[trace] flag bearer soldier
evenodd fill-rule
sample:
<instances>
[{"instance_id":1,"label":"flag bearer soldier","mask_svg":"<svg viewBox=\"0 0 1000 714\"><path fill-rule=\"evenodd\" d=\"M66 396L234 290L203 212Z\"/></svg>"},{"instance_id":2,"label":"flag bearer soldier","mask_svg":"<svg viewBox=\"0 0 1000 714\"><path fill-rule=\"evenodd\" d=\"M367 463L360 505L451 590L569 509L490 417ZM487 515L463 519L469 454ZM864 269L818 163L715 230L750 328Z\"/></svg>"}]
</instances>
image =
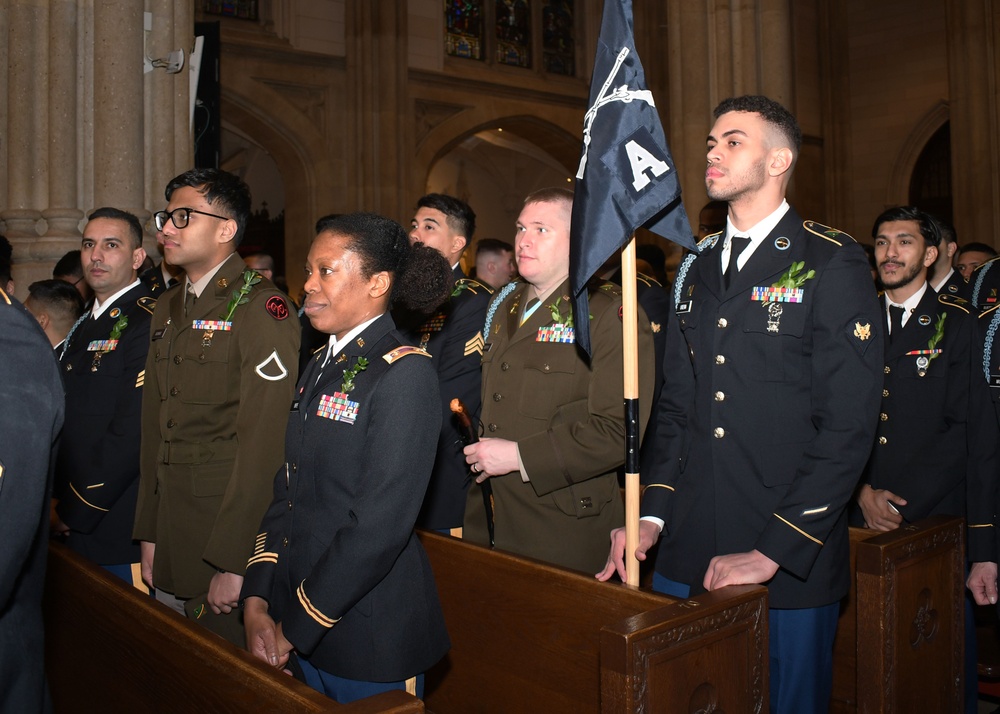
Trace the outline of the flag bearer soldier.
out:
<instances>
[{"instance_id":1,"label":"flag bearer soldier","mask_svg":"<svg viewBox=\"0 0 1000 714\"><path fill-rule=\"evenodd\" d=\"M144 258L141 223L133 214L107 206L93 211L84 230L80 252L85 280L94 293L94 301L67 338L60 359L66 391L66 420L57 460L55 497L59 519L69 530L67 546L126 581L133 583L133 564L139 564L139 547L132 537L139 480L140 446L140 418L151 317L156 303L151 290L136 277Z\"/></svg>"},{"instance_id":2,"label":"flag bearer soldier","mask_svg":"<svg viewBox=\"0 0 1000 714\"><path fill-rule=\"evenodd\" d=\"M297 370L299 328L285 296L265 279L247 268L236 251L252 204L249 189L237 176L214 169L193 169L173 179L166 188L167 210L154 215L157 230L162 233L165 259L185 270L185 280L160 297L153 318L143 405L141 482L134 535L141 542L143 578L157 589L157 597L240 645L244 642L237 604L247 559L251 553L256 527L270 499L270 485L281 460L283 431L279 426L291 401Z\"/></svg>"},{"instance_id":3,"label":"flag bearer soldier","mask_svg":"<svg viewBox=\"0 0 1000 714\"><path fill-rule=\"evenodd\" d=\"M682 596L734 584L761 583L769 586L771 712L825 712L832 687L832 648L840 601L850 587L846 507L866 460L875 429L882 378L882 322L865 252L842 232L800 218L784 198L802 140L795 117L771 99L751 96L725 100L715 110L716 121L708 137L706 182L709 198L729 202L727 230L703 239L700 250L683 261L674 286L675 309L668 326L665 379L659 411L657 467L643 496L638 559L660 538L653 587ZM623 570L624 531L613 533L611 554L601 580Z\"/></svg>"},{"instance_id":4,"label":"flag bearer soldier","mask_svg":"<svg viewBox=\"0 0 1000 714\"><path fill-rule=\"evenodd\" d=\"M576 342L569 283L569 238L573 193L556 187L529 194L517 222L515 247L521 282L509 285L491 302L483 361L483 416L485 438L464 450L479 483L489 479L495 501L495 547L575 569L593 573L605 559L608 531L625 520L617 473L625 458L625 413L622 402L623 378L622 308L620 289L609 284L591 291L589 313L592 353L589 363ZM639 312L640 431L648 420L654 370L654 351L649 321ZM471 488L466 501L464 537L478 543L488 544L488 519L479 487Z\"/></svg>"},{"instance_id":5,"label":"flag bearer soldier","mask_svg":"<svg viewBox=\"0 0 1000 714\"><path fill-rule=\"evenodd\" d=\"M483 342L481 332L492 287L467 276L460 265L460 258L474 235L476 215L468 205L456 198L441 194L429 194L419 199L409 234L411 242L420 242L439 251L452 267L452 286L450 299L430 316L397 311L402 331L412 343L431 354L439 379L443 421L438 443L434 470L418 523L421 527L445 531L461 529L465 503L465 494L470 480L462 451L462 434L450 408L451 399L460 399L471 416L478 416L480 409L480 362Z\"/></svg>"}]
</instances>

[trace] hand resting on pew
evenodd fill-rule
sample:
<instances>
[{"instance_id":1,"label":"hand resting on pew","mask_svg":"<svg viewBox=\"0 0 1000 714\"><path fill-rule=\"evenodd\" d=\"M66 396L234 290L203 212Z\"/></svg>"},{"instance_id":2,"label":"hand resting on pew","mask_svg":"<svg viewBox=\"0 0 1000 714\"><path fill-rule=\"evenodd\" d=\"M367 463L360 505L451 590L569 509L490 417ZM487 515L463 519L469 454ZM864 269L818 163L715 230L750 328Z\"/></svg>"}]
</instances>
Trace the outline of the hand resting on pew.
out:
<instances>
[{"instance_id":1,"label":"hand resting on pew","mask_svg":"<svg viewBox=\"0 0 1000 714\"><path fill-rule=\"evenodd\" d=\"M252 596L245 599L244 604L244 621L247 650L254 656L277 668L282 668L288 662L290 653L295 647L284 637L280 623L277 625L268 613L268 603L263 598Z\"/></svg>"},{"instance_id":2,"label":"hand resting on pew","mask_svg":"<svg viewBox=\"0 0 1000 714\"><path fill-rule=\"evenodd\" d=\"M976 562L972 564L966 584L978 605L996 604L998 590L997 585L998 567L996 562Z\"/></svg>"}]
</instances>

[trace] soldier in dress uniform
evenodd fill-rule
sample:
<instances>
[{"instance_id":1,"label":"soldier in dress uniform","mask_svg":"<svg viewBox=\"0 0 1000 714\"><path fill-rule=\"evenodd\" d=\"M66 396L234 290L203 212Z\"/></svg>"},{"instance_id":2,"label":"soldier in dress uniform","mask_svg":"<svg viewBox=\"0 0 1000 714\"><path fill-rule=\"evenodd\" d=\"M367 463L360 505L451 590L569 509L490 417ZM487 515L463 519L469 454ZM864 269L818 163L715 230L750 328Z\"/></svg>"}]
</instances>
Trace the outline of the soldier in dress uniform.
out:
<instances>
[{"instance_id":1,"label":"soldier in dress uniform","mask_svg":"<svg viewBox=\"0 0 1000 714\"><path fill-rule=\"evenodd\" d=\"M74 327L62 350L61 367L66 388L66 425L58 454L54 495L58 500L57 515L69 530L67 545L72 549L130 583L138 575L139 547L132 537L139 478L141 405L151 317L156 303L150 290L138 280L137 271L145 258L141 224L133 214L107 206L93 211L84 230L81 249L84 278L95 296L91 307Z\"/></svg>"},{"instance_id":2,"label":"soldier in dress uniform","mask_svg":"<svg viewBox=\"0 0 1000 714\"><path fill-rule=\"evenodd\" d=\"M470 480L462 452L463 436L450 409L451 400L460 398L470 416L477 417L480 411L480 360L483 342L481 332L488 302L493 290L489 285L468 277L462 269L460 260L475 231L475 214L468 205L456 198L441 194L429 194L418 200L416 213L411 221L410 240L438 250L453 268L450 299L430 316L396 310L402 331L410 342L431 354L439 379L443 423L439 437L434 470L418 523L420 527L457 533L462 525L466 492Z\"/></svg>"},{"instance_id":3,"label":"soldier in dress uniform","mask_svg":"<svg viewBox=\"0 0 1000 714\"><path fill-rule=\"evenodd\" d=\"M876 220L873 231L879 275L885 290L881 298L888 331L885 350L883 395L874 447L856 495L857 504L852 519L855 525L886 531L937 514L965 516L965 479L968 460L967 423L969 408L972 324L968 302L949 293L937 294L927 281L929 267L935 264L941 237L931 216L911 206L887 209Z\"/></svg>"},{"instance_id":4,"label":"soldier in dress uniform","mask_svg":"<svg viewBox=\"0 0 1000 714\"><path fill-rule=\"evenodd\" d=\"M609 530L625 520L616 469L624 462L623 356L620 288L607 283L591 291L589 299L593 353L590 361L576 345L569 285L569 233L573 193L556 187L529 194L517 222L515 245L521 282L508 285L493 299L488 312L482 370L484 438L464 451L479 484L488 479L494 496L495 547L574 569L592 572L605 560ZM650 323L639 310L640 429L644 429L650 410L654 368L654 353ZM488 517L479 486L468 490L463 537L476 543L489 544Z\"/></svg>"},{"instance_id":5,"label":"soldier in dress uniform","mask_svg":"<svg viewBox=\"0 0 1000 714\"><path fill-rule=\"evenodd\" d=\"M883 363L881 315L864 250L842 232L799 217L784 198L802 143L797 120L781 105L763 96L726 99L714 111L716 121L707 139L706 187L710 198L729 202L726 231L706 237L680 265L673 288L674 309L668 321L664 385L658 407L657 458L643 497L638 559L659 539L653 588L682 597L735 584L767 584L770 610L770 706L772 712L816 712L828 709L832 680L832 652L841 598L848 592L850 581L846 508L868 456L877 418ZM624 576L624 531L615 531L607 567L597 577Z\"/></svg>"},{"instance_id":6,"label":"soldier in dress uniform","mask_svg":"<svg viewBox=\"0 0 1000 714\"><path fill-rule=\"evenodd\" d=\"M49 712L51 707L45 683L42 600L47 556L52 465L64 411L63 389L52 348L34 317L0 287L0 405L0 603L0 712Z\"/></svg>"},{"instance_id":7,"label":"soldier in dress uniform","mask_svg":"<svg viewBox=\"0 0 1000 714\"><path fill-rule=\"evenodd\" d=\"M305 370L287 421L284 464L275 477L273 501L262 521L243 587L248 650L271 665L285 668L292 650L307 683L342 703L398 688L422 696L423 673L443 656L449 645L431 568L413 528L431 474L441 422L436 371L427 352L404 343L388 312L390 297L439 304L450 291L448 266L438 252L426 246L410 246L403 228L389 219L361 212L322 221L307 260L305 312L316 328L329 335L328 346L316 353Z\"/></svg>"},{"instance_id":8,"label":"soldier in dress uniform","mask_svg":"<svg viewBox=\"0 0 1000 714\"><path fill-rule=\"evenodd\" d=\"M286 297L265 279L247 268L236 252L252 205L248 186L236 176L216 169L193 169L173 179L166 188L167 209L154 215L157 230L162 233L166 260L185 270L185 280L160 296L153 317L143 400L141 477L134 535L141 543L143 579L157 589L157 598L240 644L244 641L237 605L244 570L253 546L255 530L269 501L271 480L281 462L283 433L279 425L291 401L297 370L299 327Z\"/></svg>"}]
</instances>

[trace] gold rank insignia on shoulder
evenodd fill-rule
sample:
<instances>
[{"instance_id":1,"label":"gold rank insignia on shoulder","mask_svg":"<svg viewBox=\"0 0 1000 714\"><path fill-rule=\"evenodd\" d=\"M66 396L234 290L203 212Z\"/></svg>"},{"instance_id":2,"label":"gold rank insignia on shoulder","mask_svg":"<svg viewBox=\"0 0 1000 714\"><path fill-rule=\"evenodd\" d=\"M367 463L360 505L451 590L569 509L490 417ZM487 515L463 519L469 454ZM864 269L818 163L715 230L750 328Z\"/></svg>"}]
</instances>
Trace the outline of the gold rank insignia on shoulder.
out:
<instances>
[{"instance_id":1,"label":"gold rank insignia on shoulder","mask_svg":"<svg viewBox=\"0 0 1000 714\"><path fill-rule=\"evenodd\" d=\"M867 341L871 336L871 327L869 322L863 325L859 322L855 322L854 336L858 338L861 341Z\"/></svg>"},{"instance_id":2,"label":"gold rank insignia on shoulder","mask_svg":"<svg viewBox=\"0 0 1000 714\"><path fill-rule=\"evenodd\" d=\"M390 365L402 357L413 354L420 355L427 357L431 357L431 355L426 351L414 346L401 346L385 354L382 358Z\"/></svg>"}]
</instances>

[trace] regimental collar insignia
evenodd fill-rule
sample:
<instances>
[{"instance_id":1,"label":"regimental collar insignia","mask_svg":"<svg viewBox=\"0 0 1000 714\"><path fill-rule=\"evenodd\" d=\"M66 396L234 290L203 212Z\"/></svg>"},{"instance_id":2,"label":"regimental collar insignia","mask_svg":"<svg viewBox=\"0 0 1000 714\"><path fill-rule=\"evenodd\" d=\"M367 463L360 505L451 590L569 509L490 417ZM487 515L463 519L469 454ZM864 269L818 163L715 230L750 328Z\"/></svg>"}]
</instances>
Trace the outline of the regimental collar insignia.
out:
<instances>
[{"instance_id":1,"label":"regimental collar insignia","mask_svg":"<svg viewBox=\"0 0 1000 714\"><path fill-rule=\"evenodd\" d=\"M775 248L782 251L786 250L790 247L791 243L787 237L783 236L780 236L775 239L774 244Z\"/></svg>"},{"instance_id":2,"label":"regimental collar insignia","mask_svg":"<svg viewBox=\"0 0 1000 714\"><path fill-rule=\"evenodd\" d=\"M118 318L122 311L118 308L114 308L109 312L109 316L113 319L114 319Z\"/></svg>"},{"instance_id":3,"label":"regimental collar insignia","mask_svg":"<svg viewBox=\"0 0 1000 714\"><path fill-rule=\"evenodd\" d=\"M225 278L220 278L217 283L218 287L224 289L228 287L228 280Z\"/></svg>"},{"instance_id":4,"label":"regimental collar insignia","mask_svg":"<svg viewBox=\"0 0 1000 714\"><path fill-rule=\"evenodd\" d=\"M958 289L956 285L952 284L951 283L948 287L949 292L953 293L957 293Z\"/></svg>"},{"instance_id":5,"label":"regimental collar insignia","mask_svg":"<svg viewBox=\"0 0 1000 714\"><path fill-rule=\"evenodd\" d=\"M854 336L858 338L861 341L867 341L871 336L871 327L869 322L863 325L859 322L855 322Z\"/></svg>"},{"instance_id":6,"label":"regimental collar insignia","mask_svg":"<svg viewBox=\"0 0 1000 714\"><path fill-rule=\"evenodd\" d=\"M918 318L918 323L922 326L927 326L931 324L931 320L930 316L926 315L920 315Z\"/></svg>"},{"instance_id":7,"label":"regimental collar insignia","mask_svg":"<svg viewBox=\"0 0 1000 714\"><path fill-rule=\"evenodd\" d=\"M363 338L362 337L358 337L356 341L357 344L359 348L364 348L365 344L365 342Z\"/></svg>"}]
</instances>

